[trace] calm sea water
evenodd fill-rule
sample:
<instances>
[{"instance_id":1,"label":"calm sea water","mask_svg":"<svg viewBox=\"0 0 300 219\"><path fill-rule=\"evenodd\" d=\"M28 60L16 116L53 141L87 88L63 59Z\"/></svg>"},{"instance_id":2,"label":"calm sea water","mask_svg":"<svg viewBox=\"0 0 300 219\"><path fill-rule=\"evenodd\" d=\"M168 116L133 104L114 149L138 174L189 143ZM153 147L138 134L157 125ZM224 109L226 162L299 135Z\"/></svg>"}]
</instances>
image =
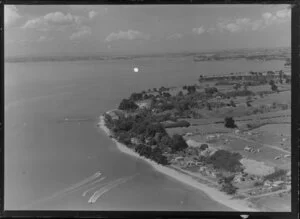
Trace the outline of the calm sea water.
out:
<instances>
[{"instance_id":1,"label":"calm sea water","mask_svg":"<svg viewBox=\"0 0 300 219\"><path fill-rule=\"evenodd\" d=\"M113 142L100 130L96 128L97 119L99 115L108 110L116 107L122 98L128 97L132 92L145 90L149 88L164 86L172 86L196 83L200 74L225 73L241 71L278 70L282 69L284 62L280 61L272 61L263 63L243 61L209 62L195 62L191 60L177 59L170 60L164 59L150 59L130 61L88 61L66 62L12 63L5 63L5 210L12 210L28 209L37 210L173 210L225 211L230 209L213 201L202 192L189 187L155 171L147 164L142 161L119 152ZM99 170L105 178L102 183L133 176L133 178L111 189L105 187L103 195L93 204L89 204L88 200L92 193L82 197L82 193L97 184L69 191L77 183L96 173ZM139 68L139 73L132 72L135 66ZM71 119L82 119L85 121L70 121ZM69 117L69 121L63 121Z\"/></svg>"}]
</instances>

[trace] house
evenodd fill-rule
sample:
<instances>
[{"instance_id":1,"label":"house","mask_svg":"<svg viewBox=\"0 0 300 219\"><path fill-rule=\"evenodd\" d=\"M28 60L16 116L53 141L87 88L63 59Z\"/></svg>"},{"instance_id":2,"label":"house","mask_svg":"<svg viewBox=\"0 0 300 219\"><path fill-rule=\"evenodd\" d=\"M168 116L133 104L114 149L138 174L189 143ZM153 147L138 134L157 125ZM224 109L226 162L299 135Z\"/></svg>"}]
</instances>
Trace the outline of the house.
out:
<instances>
[{"instance_id":1,"label":"house","mask_svg":"<svg viewBox=\"0 0 300 219\"><path fill-rule=\"evenodd\" d=\"M212 140L216 137L213 135L209 135L205 137L207 138L205 139L210 140Z\"/></svg>"},{"instance_id":2,"label":"house","mask_svg":"<svg viewBox=\"0 0 300 219\"><path fill-rule=\"evenodd\" d=\"M235 183L240 183L241 181L245 181L245 178L241 175L243 174L239 174L235 176L233 180Z\"/></svg>"},{"instance_id":3,"label":"house","mask_svg":"<svg viewBox=\"0 0 300 219\"><path fill-rule=\"evenodd\" d=\"M275 181L274 183L273 181L273 186L277 187L285 183L283 182L285 181Z\"/></svg>"},{"instance_id":4,"label":"house","mask_svg":"<svg viewBox=\"0 0 300 219\"><path fill-rule=\"evenodd\" d=\"M194 161L191 160L187 162L186 165L186 166L191 167L196 165Z\"/></svg>"},{"instance_id":5,"label":"house","mask_svg":"<svg viewBox=\"0 0 300 219\"><path fill-rule=\"evenodd\" d=\"M137 145L141 144L142 142L137 138L131 138L131 143Z\"/></svg>"},{"instance_id":6,"label":"house","mask_svg":"<svg viewBox=\"0 0 300 219\"><path fill-rule=\"evenodd\" d=\"M241 131L237 129L236 131L235 129L235 134L239 134L240 132Z\"/></svg>"},{"instance_id":7,"label":"house","mask_svg":"<svg viewBox=\"0 0 300 219\"><path fill-rule=\"evenodd\" d=\"M183 161L184 159L184 157L180 157L182 156L174 158L174 161Z\"/></svg>"},{"instance_id":8,"label":"house","mask_svg":"<svg viewBox=\"0 0 300 219\"><path fill-rule=\"evenodd\" d=\"M272 182L268 180L267 179L264 183L264 186L268 186L268 187L272 185Z\"/></svg>"},{"instance_id":9,"label":"house","mask_svg":"<svg viewBox=\"0 0 300 219\"><path fill-rule=\"evenodd\" d=\"M244 149L244 151L251 152L253 150L250 146L246 146Z\"/></svg>"},{"instance_id":10,"label":"house","mask_svg":"<svg viewBox=\"0 0 300 219\"><path fill-rule=\"evenodd\" d=\"M189 147L200 147L201 143L198 142L190 139L185 142L187 143Z\"/></svg>"},{"instance_id":11,"label":"house","mask_svg":"<svg viewBox=\"0 0 300 219\"><path fill-rule=\"evenodd\" d=\"M276 160L277 160L281 158L281 156L277 156L273 159Z\"/></svg>"},{"instance_id":12,"label":"house","mask_svg":"<svg viewBox=\"0 0 300 219\"><path fill-rule=\"evenodd\" d=\"M202 165L199 169L200 172L205 172L207 169L207 167L203 166Z\"/></svg>"},{"instance_id":13,"label":"house","mask_svg":"<svg viewBox=\"0 0 300 219\"><path fill-rule=\"evenodd\" d=\"M142 101L136 102L136 103L140 109L149 109L151 106L151 100L144 100Z\"/></svg>"},{"instance_id":14,"label":"house","mask_svg":"<svg viewBox=\"0 0 300 219\"><path fill-rule=\"evenodd\" d=\"M121 116L123 113L119 110L112 110L106 113L107 114L111 117L112 120L119 120Z\"/></svg>"}]
</instances>

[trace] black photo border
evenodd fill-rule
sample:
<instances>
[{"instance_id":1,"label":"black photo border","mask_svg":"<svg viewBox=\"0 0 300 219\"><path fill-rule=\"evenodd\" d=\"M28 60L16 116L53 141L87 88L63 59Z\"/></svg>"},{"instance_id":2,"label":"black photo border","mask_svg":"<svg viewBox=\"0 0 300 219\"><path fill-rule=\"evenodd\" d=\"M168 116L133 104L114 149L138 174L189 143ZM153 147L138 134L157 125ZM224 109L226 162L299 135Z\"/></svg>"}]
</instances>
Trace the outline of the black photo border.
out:
<instances>
[{"instance_id":1,"label":"black photo border","mask_svg":"<svg viewBox=\"0 0 300 219\"><path fill-rule=\"evenodd\" d=\"M196 0L98 0L100 1L92 0L60 0L0 0L0 66L1 70L0 83L0 93L1 91L0 102L1 107L0 114L0 217L41 217L78 218L82 217L87 218L144 218L242 218L241 215L248 215L248 218L276 218L280 219L299 218L299 140L300 122L299 118L300 110L299 102L300 98L299 92L300 56L300 1L294 0L285 1L283 0L267 0L263 1L253 0ZM292 82L291 94L292 98L291 117L291 127L292 175L292 188L291 192L292 202L292 212L227 212L217 211L213 212L203 211L189 211L185 212L173 211L24 211L4 210L4 152L5 148L4 141L4 53L4 5L11 5L9 4L18 5L85 5L89 4L94 5L111 5L115 4L122 5L148 5L153 4L157 5L174 4L231 4L290 4L291 8L291 58L292 62L291 66Z\"/></svg>"}]
</instances>

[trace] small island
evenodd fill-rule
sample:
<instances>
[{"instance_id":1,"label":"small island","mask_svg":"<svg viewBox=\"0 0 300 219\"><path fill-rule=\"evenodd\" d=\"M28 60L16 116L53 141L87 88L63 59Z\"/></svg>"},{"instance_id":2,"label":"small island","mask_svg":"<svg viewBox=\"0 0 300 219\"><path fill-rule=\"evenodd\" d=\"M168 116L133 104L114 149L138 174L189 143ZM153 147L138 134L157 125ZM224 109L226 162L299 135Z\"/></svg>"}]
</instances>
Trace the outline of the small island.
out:
<instances>
[{"instance_id":1,"label":"small island","mask_svg":"<svg viewBox=\"0 0 300 219\"><path fill-rule=\"evenodd\" d=\"M291 211L291 144L290 140L291 106L290 96L291 84L291 76L283 71L268 71L262 72L232 73L228 75L210 76L200 75L196 84L179 87L163 87L151 89L137 93L132 93L130 97L122 100L117 109L111 110L100 116L99 126L115 141L119 149L123 152L142 159L149 163L157 170L184 183L201 190L214 200L237 211Z\"/></svg>"}]
</instances>

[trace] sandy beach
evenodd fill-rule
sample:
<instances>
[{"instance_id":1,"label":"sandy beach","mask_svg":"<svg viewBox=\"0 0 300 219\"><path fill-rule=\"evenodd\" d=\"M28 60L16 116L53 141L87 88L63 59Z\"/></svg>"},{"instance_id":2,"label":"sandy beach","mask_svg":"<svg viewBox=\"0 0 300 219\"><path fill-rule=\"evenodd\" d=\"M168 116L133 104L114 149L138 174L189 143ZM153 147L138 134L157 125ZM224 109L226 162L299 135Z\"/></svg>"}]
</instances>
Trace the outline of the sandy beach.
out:
<instances>
[{"instance_id":1,"label":"sandy beach","mask_svg":"<svg viewBox=\"0 0 300 219\"><path fill-rule=\"evenodd\" d=\"M187 175L168 167L160 165L153 161L144 157L142 157L137 153L130 149L125 145L117 141L116 139L112 138L112 139L116 144L118 149L122 152L132 156L143 160L148 163L156 170L185 184L200 190L208 196L215 201L232 209L236 211L259 211L255 209L248 206L248 202L243 200L233 199L232 200L232 196L226 194L214 188L208 186L197 181L190 176ZM106 127L105 123L104 116L100 115L98 126L109 136L111 135L110 130Z\"/></svg>"}]
</instances>

